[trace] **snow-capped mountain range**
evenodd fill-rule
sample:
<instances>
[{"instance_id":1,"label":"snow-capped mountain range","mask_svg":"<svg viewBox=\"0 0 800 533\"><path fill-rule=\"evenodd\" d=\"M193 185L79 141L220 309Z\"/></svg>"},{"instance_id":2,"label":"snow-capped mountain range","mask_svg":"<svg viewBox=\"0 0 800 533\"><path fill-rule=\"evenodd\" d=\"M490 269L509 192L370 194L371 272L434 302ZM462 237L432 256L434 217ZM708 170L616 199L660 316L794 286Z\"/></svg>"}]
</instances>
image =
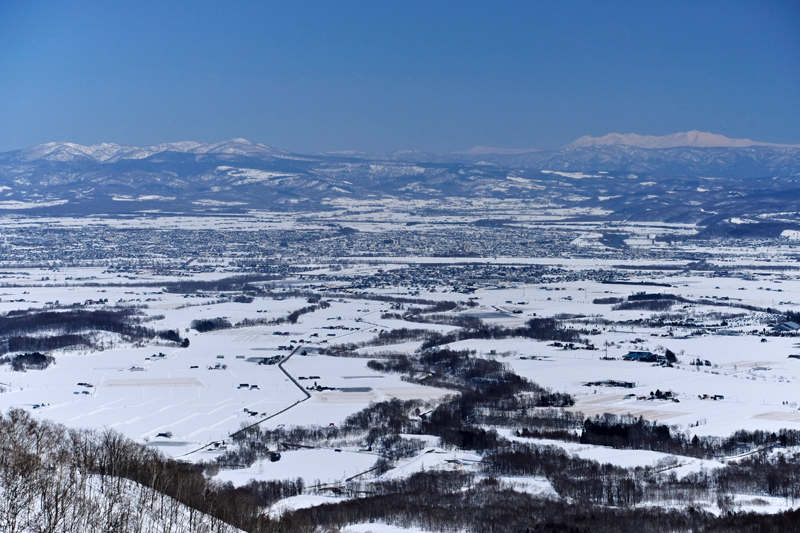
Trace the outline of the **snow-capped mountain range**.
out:
<instances>
[{"instance_id":1,"label":"snow-capped mountain range","mask_svg":"<svg viewBox=\"0 0 800 533\"><path fill-rule=\"evenodd\" d=\"M800 147L772 145L696 132L660 137L610 134L599 138L582 138L559 150L509 150L481 147L459 153L441 154L407 151L382 154L343 152L320 154L296 154L238 138L218 143L180 142L141 147L107 143L87 146L71 143L49 143L0 154L0 212L91 214L145 211L195 212L258 209L324 209L336 198L385 198L444 201L448 197L528 198L564 206L601 207L619 218L695 222L717 216L796 211L800 200Z\"/></svg>"},{"instance_id":2,"label":"snow-capped mountain range","mask_svg":"<svg viewBox=\"0 0 800 533\"><path fill-rule=\"evenodd\" d=\"M747 139L733 139L717 134L694 130L687 132L677 133L661 136L640 135L632 133L626 134L610 133L601 137L584 136L569 144L565 147L585 148L590 147L620 145L652 149L674 148L678 147L729 148L741 148L757 146L763 146L791 148L800 148L800 145L793 145L758 142Z\"/></svg>"},{"instance_id":3,"label":"snow-capped mountain range","mask_svg":"<svg viewBox=\"0 0 800 533\"><path fill-rule=\"evenodd\" d=\"M15 154L15 159L28 162L40 160L67 162L85 159L100 162L114 162L127 159L144 159L159 153L172 152L191 154L231 154L255 157L288 155L288 152L284 152L259 143L252 143L245 139L238 138L215 143L205 143L190 141L167 143L142 147L109 143L105 143L86 146L67 142L51 142L34 146L6 154Z\"/></svg>"},{"instance_id":4,"label":"snow-capped mountain range","mask_svg":"<svg viewBox=\"0 0 800 533\"><path fill-rule=\"evenodd\" d=\"M618 150L609 152L608 164L614 159L613 154L620 154L619 149L628 149L631 160L670 159L658 157L637 155L632 149L661 150L680 148L723 148L738 149L760 147L795 150L800 149L800 145L778 144L753 141L749 139L732 139L721 135L695 130L662 136L610 133L601 137L584 136L558 150L517 149L481 146L447 154L434 154L418 151L399 151L388 154L372 154L364 152L345 151L305 156L300 156L259 143L254 143L242 138L212 143L189 141L166 143L148 146L139 146L104 143L87 146L68 142L50 142L15 151L0 153L0 161L34 162L41 160L55 162L93 161L103 163L112 163L124 160L142 160L161 153L233 155L265 159L290 158L351 157L361 159L439 161L470 161L481 159L505 165L549 169L552 161L574 170L623 170L617 166L624 163L619 161L616 168L601 168L603 164L597 161L582 163L579 149L587 149L595 153L599 150ZM578 169L572 168L576 165L589 164L592 168ZM745 153L735 150L729 153Z\"/></svg>"}]
</instances>

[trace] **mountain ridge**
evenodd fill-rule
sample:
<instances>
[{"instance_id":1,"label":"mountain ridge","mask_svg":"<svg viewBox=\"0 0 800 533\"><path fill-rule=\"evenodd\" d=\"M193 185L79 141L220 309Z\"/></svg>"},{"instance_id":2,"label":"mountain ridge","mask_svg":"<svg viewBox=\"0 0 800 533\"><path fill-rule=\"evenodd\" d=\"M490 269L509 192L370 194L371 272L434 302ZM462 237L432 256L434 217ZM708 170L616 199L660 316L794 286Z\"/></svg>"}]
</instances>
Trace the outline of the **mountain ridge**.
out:
<instances>
[{"instance_id":1,"label":"mountain ridge","mask_svg":"<svg viewBox=\"0 0 800 533\"><path fill-rule=\"evenodd\" d=\"M148 212L203 213L243 212L267 209L311 212L330 209L344 201L407 201L441 203L453 198L485 198L527 200L565 207L602 209L606 218L696 223L713 217L726 218L756 214L795 212L800 194L800 148L762 146L642 148L618 144L521 153L432 154L418 151L399 151L387 154L368 154L357 152L300 155L240 139L211 143L184 142L138 147L108 143L87 147L71 143L51 143L0 154L0 213L24 213L49 216Z\"/></svg>"},{"instance_id":2,"label":"mountain ridge","mask_svg":"<svg viewBox=\"0 0 800 533\"><path fill-rule=\"evenodd\" d=\"M541 151L533 148L527 149L518 149L497 147L481 146L476 146L467 150L452 152L453 154L462 155L482 155L491 154L514 155Z\"/></svg>"},{"instance_id":3,"label":"mountain ridge","mask_svg":"<svg viewBox=\"0 0 800 533\"><path fill-rule=\"evenodd\" d=\"M15 159L25 162L31 162L43 159L49 161L67 162L83 159L103 163L131 159L142 159L165 152L172 152L192 154L228 154L258 156L286 156L290 153L259 143L253 143L241 137L213 143L205 143L194 141L184 141L146 146L140 146L111 143L103 143L91 145L83 145L67 142L49 142L14 151L2 153L0 157L14 154Z\"/></svg>"},{"instance_id":4,"label":"mountain ridge","mask_svg":"<svg viewBox=\"0 0 800 533\"><path fill-rule=\"evenodd\" d=\"M744 148L756 146L762 146L788 148L800 148L800 145L770 143L753 141L749 139L735 139L717 134L694 130L687 132L682 132L659 136L641 135L633 133L625 134L609 133L601 137L584 136L568 144L564 148L578 147L583 148L598 146L623 145L644 148L660 149L682 147L715 148Z\"/></svg>"},{"instance_id":5,"label":"mountain ridge","mask_svg":"<svg viewBox=\"0 0 800 533\"><path fill-rule=\"evenodd\" d=\"M526 159L534 161L545 159L554 154L564 154L575 153L575 149L610 149L628 147L649 150L663 150L677 148L718 148L741 149L758 147L800 149L800 145L759 142L748 139L733 139L717 134L694 130L661 136L610 133L600 137L584 136L556 150L521 149L483 146L478 146L465 150L442 154L432 153L416 150L399 150L385 155L359 151L339 151L316 154L302 157L353 157L359 159L417 160L462 161L476 162L478 158L489 158L488 162L495 163ZM247 156L259 158L292 158L300 155L242 138L207 143L195 141L183 141L143 146L112 143L85 145L68 142L49 142L21 149L0 153L0 160L12 158L20 162L33 162L41 159L56 162L87 160L101 163L143 159L165 152L174 152L188 154L223 154Z\"/></svg>"}]
</instances>

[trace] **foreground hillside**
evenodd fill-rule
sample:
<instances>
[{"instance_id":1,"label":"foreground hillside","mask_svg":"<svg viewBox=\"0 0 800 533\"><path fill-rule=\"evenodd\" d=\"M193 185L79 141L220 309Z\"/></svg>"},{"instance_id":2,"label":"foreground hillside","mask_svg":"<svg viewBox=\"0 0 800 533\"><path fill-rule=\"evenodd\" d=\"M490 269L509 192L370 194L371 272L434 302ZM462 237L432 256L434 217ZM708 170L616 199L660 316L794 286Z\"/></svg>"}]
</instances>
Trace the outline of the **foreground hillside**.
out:
<instances>
[{"instance_id":1,"label":"foreground hillside","mask_svg":"<svg viewBox=\"0 0 800 533\"><path fill-rule=\"evenodd\" d=\"M206 501L201 488L208 486L201 474L166 460L157 453L140 446L109 430L75 430L45 421L40 422L23 410L10 410L0 421L0 438L4 452L0 461L0 531L25 533L32 532L73 533L77 531L104 533L112 531L123 533L233 533L239 530L225 523L233 521L223 513L235 511L227 503Z\"/></svg>"}]
</instances>

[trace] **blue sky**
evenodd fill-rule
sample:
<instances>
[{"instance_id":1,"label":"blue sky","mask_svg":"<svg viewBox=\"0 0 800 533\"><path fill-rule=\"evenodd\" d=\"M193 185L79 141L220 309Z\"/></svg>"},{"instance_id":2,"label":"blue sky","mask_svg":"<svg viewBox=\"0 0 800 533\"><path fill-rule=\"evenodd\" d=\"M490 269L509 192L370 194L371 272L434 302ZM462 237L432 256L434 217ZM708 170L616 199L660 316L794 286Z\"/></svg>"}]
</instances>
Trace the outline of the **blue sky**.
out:
<instances>
[{"instance_id":1,"label":"blue sky","mask_svg":"<svg viewBox=\"0 0 800 533\"><path fill-rule=\"evenodd\" d=\"M299 152L339 150L388 151L406 149L446 152L482 145L521 148L555 148L582 136L613 132L658 135L695 129L768 142L800 143L800 2L779 0L673 1L395 1L188 1L0 0L0 151L51 141L142 144L186 140L214 141L240 137Z\"/></svg>"}]
</instances>

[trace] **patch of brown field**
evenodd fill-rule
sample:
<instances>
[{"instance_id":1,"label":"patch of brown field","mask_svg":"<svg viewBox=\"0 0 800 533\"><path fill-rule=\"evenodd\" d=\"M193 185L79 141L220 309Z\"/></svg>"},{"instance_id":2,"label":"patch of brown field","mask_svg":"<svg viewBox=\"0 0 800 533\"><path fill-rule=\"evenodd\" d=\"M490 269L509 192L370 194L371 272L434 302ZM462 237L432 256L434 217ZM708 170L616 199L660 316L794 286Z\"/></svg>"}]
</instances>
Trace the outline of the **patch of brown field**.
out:
<instances>
[{"instance_id":1,"label":"patch of brown field","mask_svg":"<svg viewBox=\"0 0 800 533\"><path fill-rule=\"evenodd\" d=\"M353 403L362 404L378 401L378 395L373 391L361 393L346 393L338 391L324 391L326 392L314 393L313 396L313 401L319 403L326 403L349 404Z\"/></svg>"},{"instance_id":2,"label":"patch of brown field","mask_svg":"<svg viewBox=\"0 0 800 533\"><path fill-rule=\"evenodd\" d=\"M598 394L593 394L589 396L577 397L575 402L579 405L599 404L612 401L623 399L624 395Z\"/></svg>"},{"instance_id":3,"label":"patch of brown field","mask_svg":"<svg viewBox=\"0 0 800 533\"><path fill-rule=\"evenodd\" d=\"M752 416L751 419L759 419L768 420L783 421L796 422L800 423L800 413L778 412L773 411Z\"/></svg>"},{"instance_id":4,"label":"patch of brown field","mask_svg":"<svg viewBox=\"0 0 800 533\"><path fill-rule=\"evenodd\" d=\"M432 387L422 386L411 386L409 387L381 387L374 389L383 395L386 399L393 398L397 398L403 400L419 399L424 400L430 400L439 398L448 394L452 394L456 391Z\"/></svg>"}]
</instances>

